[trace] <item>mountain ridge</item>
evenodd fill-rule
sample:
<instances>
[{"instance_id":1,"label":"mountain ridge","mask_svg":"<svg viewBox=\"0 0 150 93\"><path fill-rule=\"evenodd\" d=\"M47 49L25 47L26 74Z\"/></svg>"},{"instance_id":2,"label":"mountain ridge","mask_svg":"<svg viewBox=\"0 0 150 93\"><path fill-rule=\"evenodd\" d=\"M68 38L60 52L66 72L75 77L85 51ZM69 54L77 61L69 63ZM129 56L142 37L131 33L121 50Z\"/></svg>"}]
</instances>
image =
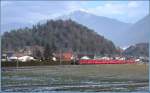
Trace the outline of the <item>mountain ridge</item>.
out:
<instances>
[{"instance_id":1,"label":"mountain ridge","mask_svg":"<svg viewBox=\"0 0 150 93\"><path fill-rule=\"evenodd\" d=\"M132 42L130 41L132 43L134 44L142 42L149 42L150 28L149 24L150 22L150 15L148 15L146 16L140 20L138 21L129 28L124 34L127 36L128 36L129 39L133 41ZM123 41L127 43L130 42L128 40L127 40L128 41Z\"/></svg>"},{"instance_id":2,"label":"mountain ridge","mask_svg":"<svg viewBox=\"0 0 150 93\"><path fill-rule=\"evenodd\" d=\"M87 12L81 11L76 11L58 18L63 19L71 19L88 27L94 30L100 34L113 41L115 44L116 45L120 47L124 47L132 45L137 43L144 42L148 42L148 35L150 34L148 30L150 30L149 26L148 25L150 22L148 20L150 19L149 15L148 15L144 17L138 21L132 24L131 23L127 23L114 19L101 16L98 16ZM146 29L142 31L140 31L138 30L141 29ZM138 31L132 31L132 29L134 30L134 29Z\"/></svg>"},{"instance_id":3,"label":"mountain ridge","mask_svg":"<svg viewBox=\"0 0 150 93\"><path fill-rule=\"evenodd\" d=\"M54 20L63 19L61 20L66 20L70 19L83 25L84 25L89 28L93 30L102 36L103 36L110 40L114 42L115 45L121 47L125 47L138 43L148 41L148 35L150 34L148 30L150 30L149 26L148 26L149 21L146 20L150 17L149 16L149 15L138 21L136 23L132 24L123 22L116 19L109 18L107 17L94 15L94 14L83 11L79 10L81 11L76 11L60 16L53 19ZM46 20L43 21L43 20L38 23L42 24L46 23ZM145 29L146 26L146 30L140 31L138 30L141 29ZM145 23L145 21L147 21L147 23ZM144 23L143 21L140 21L143 20L144 20ZM147 24L147 25L143 25L145 24ZM138 31L133 31L136 30Z\"/></svg>"},{"instance_id":4,"label":"mountain ridge","mask_svg":"<svg viewBox=\"0 0 150 93\"><path fill-rule=\"evenodd\" d=\"M65 20L67 19L71 19L90 28L91 29L95 30L97 32L101 35L102 35L111 40L118 46L120 46L120 44L118 44L122 41L116 37L120 36L120 34L126 30L130 25L131 27L131 24L119 21L120 20L105 17L101 16L93 15L95 14L90 14L86 12L80 11L76 11L74 12L73 12L67 15L62 16L56 19L61 19Z\"/></svg>"}]
</instances>

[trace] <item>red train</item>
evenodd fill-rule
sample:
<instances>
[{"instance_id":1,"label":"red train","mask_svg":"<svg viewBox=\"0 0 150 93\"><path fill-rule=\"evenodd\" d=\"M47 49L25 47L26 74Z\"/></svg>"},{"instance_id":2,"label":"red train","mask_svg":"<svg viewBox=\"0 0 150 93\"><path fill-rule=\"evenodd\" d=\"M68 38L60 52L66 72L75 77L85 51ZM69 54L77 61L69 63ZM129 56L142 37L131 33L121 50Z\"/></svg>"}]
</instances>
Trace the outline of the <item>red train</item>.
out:
<instances>
[{"instance_id":1,"label":"red train","mask_svg":"<svg viewBox=\"0 0 150 93\"><path fill-rule=\"evenodd\" d=\"M84 60L86 59L82 60L79 60L79 64L135 64L135 61L133 60L96 60L92 59Z\"/></svg>"}]
</instances>

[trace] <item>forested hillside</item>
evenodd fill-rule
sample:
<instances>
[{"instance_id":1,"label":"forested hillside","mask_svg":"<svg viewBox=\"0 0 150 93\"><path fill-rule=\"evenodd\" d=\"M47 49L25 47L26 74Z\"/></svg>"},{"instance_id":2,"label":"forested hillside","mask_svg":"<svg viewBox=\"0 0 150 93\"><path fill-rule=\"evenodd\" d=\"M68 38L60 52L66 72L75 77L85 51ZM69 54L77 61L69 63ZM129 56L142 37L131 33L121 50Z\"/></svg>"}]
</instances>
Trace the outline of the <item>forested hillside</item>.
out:
<instances>
[{"instance_id":1,"label":"forested hillside","mask_svg":"<svg viewBox=\"0 0 150 93\"><path fill-rule=\"evenodd\" d=\"M5 32L2 36L2 51L7 50L18 50L26 46L31 46L36 45L44 47L47 45L49 45L50 49L55 49L56 51L61 49L62 50L71 50L81 52L88 52L92 53L95 52L103 54L109 54L116 53L116 49L114 44L110 41L106 39L102 36L98 35L97 33L92 30L91 30L86 27L71 20L64 20L66 21L60 20L50 20L43 24L39 24L35 25L31 28L25 28L9 31L11 32ZM99 29L101 29L100 27Z\"/></svg>"},{"instance_id":2,"label":"forested hillside","mask_svg":"<svg viewBox=\"0 0 150 93\"><path fill-rule=\"evenodd\" d=\"M149 44L147 43L138 43L138 44L130 46L130 47L126 49L123 53L124 55L137 56L147 56L148 58L149 54Z\"/></svg>"}]
</instances>

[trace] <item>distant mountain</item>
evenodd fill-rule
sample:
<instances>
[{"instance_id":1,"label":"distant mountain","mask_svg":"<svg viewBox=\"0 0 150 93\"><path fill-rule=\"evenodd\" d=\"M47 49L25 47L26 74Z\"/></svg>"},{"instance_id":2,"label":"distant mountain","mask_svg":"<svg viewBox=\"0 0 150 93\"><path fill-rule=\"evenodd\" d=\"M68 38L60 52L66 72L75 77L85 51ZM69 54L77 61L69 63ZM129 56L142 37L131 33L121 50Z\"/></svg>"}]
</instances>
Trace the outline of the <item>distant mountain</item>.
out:
<instances>
[{"instance_id":1,"label":"distant mountain","mask_svg":"<svg viewBox=\"0 0 150 93\"><path fill-rule=\"evenodd\" d=\"M142 42L149 42L150 38L150 15L147 15L147 16L140 20L134 24L127 30L123 33L125 35L123 36L121 37L123 38L125 38L121 41L128 45L130 45ZM121 38L120 36L119 38Z\"/></svg>"},{"instance_id":2,"label":"distant mountain","mask_svg":"<svg viewBox=\"0 0 150 93\"><path fill-rule=\"evenodd\" d=\"M127 48L123 53L125 55L138 56L147 56L148 58L149 54L149 44L147 43L139 43L134 45L133 45Z\"/></svg>"},{"instance_id":3,"label":"distant mountain","mask_svg":"<svg viewBox=\"0 0 150 93\"><path fill-rule=\"evenodd\" d=\"M150 15L148 15L142 19L137 22L133 24L127 23L122 22L115 19L113 19L101 16L97 16L93 14L87 12L81 11L75 11L68 14L58 17L53 20L56 20L61 19L66 20L70 19L87 27L94 30L96 32L102 36L103 36L108 39L114 42L115 45L120 47L123 48L124 48L131 45L142 42L148 42L150 33L150 25L149 27L150 19ZM25 26L31 27L31 25L27 24L10 24L10 26L8 25L2 26L2 32L4 29L8 29L4 31L10 30L10 28L18 28L27 27ZM46 20L43 20L38 23L42 24L46 23Z\"/></svg>"},{"instance_id":4,"label":"distant mountain","mask_svg":"<svg viewBox=\"0 0 150 93\"><path fill-rule=\"evenodd\" d=\"M142 19L135 23L134 24L126 23L113 19L101 16L97 16L90 13L89 13L82 11L76 11L69 14L57 18L60 19L71 19L88 27L94 30L100 34L111 40L118 46L122 47L126 47L137 43L144 42L148 42L150 33L150 25L149 27L150 19L150 15L148 15Z\"/></svg>"},{"instance_id":5,"label":"distant mountain","mask_svg":"<svg viewBox=\"0 0 150 93\"><path fill-rule=\"evenodd\" d=\"M119 38L117 37L122 37L123 34L121 33L124 33L131 25L132 24L122 22L117 20L101 16L97 16L86 12L80 11L76 11L71 13L70 14L58 17L57 19L61 19L65 20L67 19L71 19L77 22L86 26L91 29L95 30L97 32L101 35L102 35L111 40L117 45L120 46L126 46L126 44L122 42L124 38Z\"/></svg>"},{"instance_id":6,"label":"distant mountain","mask_svg":"<svg viewBox=\"0 0 150 93\"><path fill-rule=\"evenodd\" d=\"M14 30L10 32L5 32L2 36L2 50L16 50L24 48L26 46L34 46L36 45L44 47L48 44L52 50L54 47L58 52L61 48L61 50L70 50L70 49L74 51L90 53L94 53L109 54L116 53L117 50L116 49L115 45L110 41L106 39L102 36L98 35L97 33L92 30L91 30L86 27L71 20L64 20L66 21L60 20L50 20L43 24L38 24L34 26L31 28L27 28Z\"/></svg>"}]
</instances>

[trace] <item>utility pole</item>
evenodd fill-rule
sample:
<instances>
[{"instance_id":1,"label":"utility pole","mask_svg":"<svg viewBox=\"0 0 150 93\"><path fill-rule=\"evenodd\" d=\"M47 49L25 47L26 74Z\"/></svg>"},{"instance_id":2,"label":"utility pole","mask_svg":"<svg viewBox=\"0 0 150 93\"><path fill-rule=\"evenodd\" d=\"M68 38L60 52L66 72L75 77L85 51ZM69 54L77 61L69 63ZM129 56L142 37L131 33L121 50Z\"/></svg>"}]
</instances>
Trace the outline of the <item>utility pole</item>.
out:
<instances>
[{"instance_id":1,"label":"utility pole","mask_svg":"<svg viewBox=\"0 0 150 93\"><path fill-rule=\"evenodd\" d=\"M75 66L76 58L76 51L73 56L74 64Z\"/></svg>"},{"instance_id":2,"label":"utility pole","mask_svg":"<svg viewBox=\"0 0 150 93\"><path fill-rule=\"evenodd\" d=\"M16 65L18 71L18 65L19 67L18 62L18 57L17 60L17 64Z\"/></svg>"},{"instance_id":3,"label":"utility pole","mask_svg":"<svg viewBox=\"0 0 150 93\"><path fill-rule=\"evenodd\" d=\"M60 65L61 65L61 48L59 52L60 52L59 55L60 53Z\"/></svg>"}]
</instances>

